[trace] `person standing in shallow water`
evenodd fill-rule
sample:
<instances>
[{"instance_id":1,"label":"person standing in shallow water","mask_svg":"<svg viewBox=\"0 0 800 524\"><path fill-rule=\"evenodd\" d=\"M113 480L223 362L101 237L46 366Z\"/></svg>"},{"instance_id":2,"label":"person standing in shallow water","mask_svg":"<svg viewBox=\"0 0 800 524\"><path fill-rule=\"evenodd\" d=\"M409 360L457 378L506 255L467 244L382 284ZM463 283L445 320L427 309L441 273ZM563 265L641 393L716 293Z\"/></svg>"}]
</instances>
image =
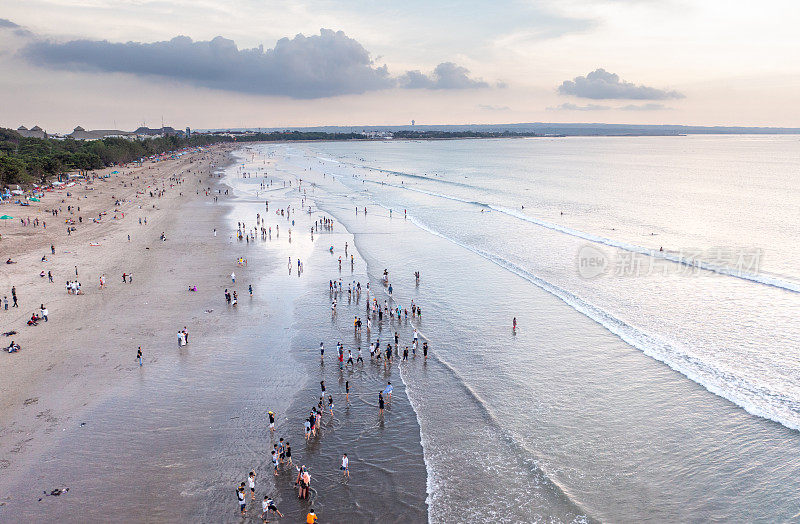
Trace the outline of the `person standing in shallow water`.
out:
<instances>
[{"instance_id":1,"label":"person standing in shallow water","mask_svg":"<svg viewBox=\"0 0 800 524\"><path fill-rule=\"evenodd\" d=\"M315 524L318 519L317 515L315 513L313 508L310 508L310 510L306 518L306 524Z\"/></svg>"}]
</instances>

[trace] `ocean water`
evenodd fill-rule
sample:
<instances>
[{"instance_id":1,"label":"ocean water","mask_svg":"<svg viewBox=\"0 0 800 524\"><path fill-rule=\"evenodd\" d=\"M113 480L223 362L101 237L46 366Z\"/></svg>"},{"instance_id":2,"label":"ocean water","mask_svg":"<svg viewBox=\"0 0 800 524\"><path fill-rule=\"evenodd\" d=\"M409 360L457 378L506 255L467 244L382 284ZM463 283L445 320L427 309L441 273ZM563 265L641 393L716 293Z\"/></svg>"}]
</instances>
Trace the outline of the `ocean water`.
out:
<instances>
[{"instance_id":1,"label":"ocean water","mask_svg":"<svg viewBox=\"0 0 800 524\"><path fill-rule=\"evenodd\" d=\"M800 281L793 244L800 211L800 141L794 137L680 137L361 142L253 145L244 147L223 181L235 190L218 204L198 202L167 229L169 238L192 239L178 263L156 253L153 263L175 268L177 277L155 285L154 305L120 329L129 342L148 335L149 360L141 371L133 364L121 374L125 387L74 420L68 420L43 457L9 491L0 521L56 519L71 522L186 520L241 522L232 488L256 468L259 498L270 493L289 520L300 520L312 504L325 522L402 522L791 521L799 519L800 376L798 372ZM183 350L174 348L174 328L158 296L180 293L197 278L219 293L186 303L186 322L204 333ZM273 478L268 451L278 435L291 441L295 462L311 467L312 501L297 501L289 469ZM373 320L373 332L353 333L353 316L366 317L366 297L409 308L412 300L423 309L422 318ZM368 344L377 338L410 347L415 327L431 350L390 366L368 361ZM322 379L336 399L336 415L324 417L319 439L304 443L301 420L317 400ZM240 221L253 228L258 213L274 233L246 244L232 237ZM339 371L334 358L336 341L366 357L364 365ZM330 294L329 280L371 284L361 297ZM235 268L241 305L234 310L220 303ZM390 380L395 394L383 417L377 414L377 393ZM309 234L311 225L322 217L335 219L335 230ZM337 468L342 452L351 458L352 477L345 481ZM267 434L265 411L278 412L276 436ZM62 497L42 497L43 488L70 486ZM305 272L288 271L286 257L303 260ZM226 255L219 260L199 255L210 246ZM351 385L351 402L342 401L345 381ZM234 265L239 255L248 258L247 270ZM321 364L317 347L321 340L328 350ZM292 206L291 220L274 212ZM380 281L387 270L393 294ZM223 204L224 219L210 211Z\"/></svg>"},{"instance_id":2,"label":"ocean water","mask_svg":"<svg viewBox=\"0 0 800 524\"><path fill-rule=\"evenodd\" d=\"M333 215L351 235L378 295L408 307L412 299L423 308L423 320L412 320L431 345L431 357L422 364L418 358L399 369L417 417L426 462L429 520L579 521L584 520L790 520L798 517L797 491L800 414L799 332L800 280L794 239L800 211L800 143L796 137L702 137L676 137L320 143L254 146L251 151L275 161L269 176L304 184L315 209ZM379 282L385 268L395 289L390 299ZM519 321L517 334L510 329L513 316ZM414 283L413 271L421 271L421 284Z\"/></svg>"}]
</instances>

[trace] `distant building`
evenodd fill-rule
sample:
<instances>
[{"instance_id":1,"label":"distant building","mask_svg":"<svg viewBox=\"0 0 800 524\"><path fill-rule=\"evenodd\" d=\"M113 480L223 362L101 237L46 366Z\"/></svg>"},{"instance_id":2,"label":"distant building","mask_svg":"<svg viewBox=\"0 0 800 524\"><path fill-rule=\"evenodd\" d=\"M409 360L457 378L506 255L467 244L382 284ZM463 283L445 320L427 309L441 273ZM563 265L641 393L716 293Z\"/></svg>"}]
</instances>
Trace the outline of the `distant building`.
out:
<instances>
[{"instance_id":1,"label":"distant building","mask_svg":"<svg viewBox=\"0 0 800 524\"><path fill-rule=\"evenodd\" d=\"M79 125L66 137L77 140L97 140L105 138L124 138L128 139L133 138L132 133L119 130L93 130L87 131Z\"/></svg>"},{"instance_id":2,"label":"distant building","mask_svg":"<svg viewBox=\"0 0 800 524\"><path fill-rule=\"evenodd\" d=\"M20 126L16 131L22 136L28 138L47 138L46 132L36 125L29 130L24 126Z\"/></svg>"},{"instance_id":3,"label":"distant building","mask_svg":"<svg viewBox=\"0 0 800 524\"><path fill-rule=\"evenodd\" d=\"M135 130L133 133L134 134L141 137L151 137L168 136L172 136L178 134L178 133L174 128L167 126L160 128L150 128L142 126Z\"/></svg>"}]
</instances>

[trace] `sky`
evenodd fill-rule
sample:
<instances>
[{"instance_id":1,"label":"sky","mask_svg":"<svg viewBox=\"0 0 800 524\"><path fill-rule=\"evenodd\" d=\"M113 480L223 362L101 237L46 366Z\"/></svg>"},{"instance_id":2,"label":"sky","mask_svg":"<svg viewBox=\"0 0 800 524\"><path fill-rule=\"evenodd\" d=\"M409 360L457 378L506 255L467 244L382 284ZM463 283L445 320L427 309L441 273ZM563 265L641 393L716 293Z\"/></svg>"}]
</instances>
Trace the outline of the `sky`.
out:
<instances>
[{"instance_id":1,"label":"sky","mask_svg":"<svg viewBox=\"0 0 800 524\"><path fill-rule=\"evenodd\" d=\"M686 0L407 0L400 2L385 0L0 0L0 127L41 126L49 132L70 132L77 124L87 129L134 129L140 125L202 128L346 125L451 124L535 122L583 122L800 127L800 3L792 1Z\"/></svg>"}]
</instances>

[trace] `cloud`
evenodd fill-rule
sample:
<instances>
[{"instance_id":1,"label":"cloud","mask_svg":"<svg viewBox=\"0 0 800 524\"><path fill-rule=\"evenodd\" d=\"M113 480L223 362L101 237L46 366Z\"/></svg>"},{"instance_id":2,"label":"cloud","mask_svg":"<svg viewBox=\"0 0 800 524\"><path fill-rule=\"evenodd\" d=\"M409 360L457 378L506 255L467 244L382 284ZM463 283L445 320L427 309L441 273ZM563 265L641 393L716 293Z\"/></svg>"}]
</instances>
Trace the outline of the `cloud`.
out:
<instances>
[{"instance_id":1,"label":"cloud","mask_svg":"<svg viewBox=\"0 0 800 524\"><path fill-rule=\"evenodd\" d=\"M476 107L481 110L498 112L509 111L512 109L507 106L501 106L485 104L480 104Z\"/></svg>"},{"instance_id":2,"label":"cloud","mask_svg":"<svg viewBox=\"0 0 800 524\"><path fill-rule=\"evenodd\" d=\"M584 106L577 105L572 103L563 103L558 106L552 107L548 107L547 110L558 110L581 111L598 111L614 109L612 107L594 104L588 104Z\"/></svg>"},{"instance_id":3,"label":"cloud","mask_svg":"<svg viewBox=\"0 0 800 524\"><path fill-rule=\"evenodd\" d=\"M579 76L571 80L564 81L558 88L559 94L570 95L582 98L595 99L622 99L645 100L683 99L684 95L676 91L659 89L620 80L619 76L600 68L584 76Z\"/></svg>"},{"instance_id":4,"label":"cloud","mask_svg":"<svg viewBox=\"0 0 800 524\"><path fill-rule=\"evenodd\" d=\"M619 108L620 110L631 111L642 111L665 110L671 110L672 108L659 103L646 103L648 104L635 105L637 104L632 104L620 107Z\"/></svg>"},{"instance_id":5,"label":"cloud","mask_svg":"<svg viewBox=\"0 0 800 524\"><path fill-rule=\"evenodd\" d=\"M21 26L7 19L0 18L0 30L7 29L13 30L14 33L19 36L29 36L31 35L30 31L26 30Z\"/></svg>"},{"instance_id":6,"label":"cloud","mask_svg":"<svg viewBox=\"0 0 800 524\"><path fill-rule=\"evenodd\" d=\"M170 40L150 43L133 42L121 43L83 39L63 42L41 39L28 43L19 53L28 61L42 67L105 73L126 73L140 76L165 78L207 88L254 94L285 96L298 99L310 99L361 93L396 87L415 89L459 89L487 87L488 83L470 78L468 70L451 62L440 63L429 76L417 70L408 72L397 78L390 75L386 65L378 66L359 42L338 31L322 28L318 35L279 39L273 49L239 49L234 41L219 36L209 41L194 41L186 36L178 36Z\"/></svg>"},{"instance_id":7,"label":"cloud","mask_svg":"<svg viewBox=\"0 0 800 524\"><path fill-rule=\"evenodd\" d=\"M488 87L487 83L481 80L477 80L470 78L468 69L451 62L439 63L430 75L426 75L418 70L408 71L399 78L399 86L409 89L459 89L482 88Z\"/></svg>"},{"instance_id":8,"label":"cloud","mask_svg":"<svg viewBox=\"0 0 800 524\"><path fill-rule=\"evenodd\" d=\"M148 43L113 43L106 41L76 40L63 43L41 40L28 44L22 51L22 56L37 65L60 69L81 69L94 72L125 73L163 77L211 88L257 94L280 95L303 99L362 93L392 86L394 82L389 76L386 66L376 66L363 46L340 31L321 29L320 34L307 37L302 35L280 39L273 49L239 49L233 41L219 36L209 41L195 41L185 36L179 36L167 41Z\"/></svg>"}]
</instances>

